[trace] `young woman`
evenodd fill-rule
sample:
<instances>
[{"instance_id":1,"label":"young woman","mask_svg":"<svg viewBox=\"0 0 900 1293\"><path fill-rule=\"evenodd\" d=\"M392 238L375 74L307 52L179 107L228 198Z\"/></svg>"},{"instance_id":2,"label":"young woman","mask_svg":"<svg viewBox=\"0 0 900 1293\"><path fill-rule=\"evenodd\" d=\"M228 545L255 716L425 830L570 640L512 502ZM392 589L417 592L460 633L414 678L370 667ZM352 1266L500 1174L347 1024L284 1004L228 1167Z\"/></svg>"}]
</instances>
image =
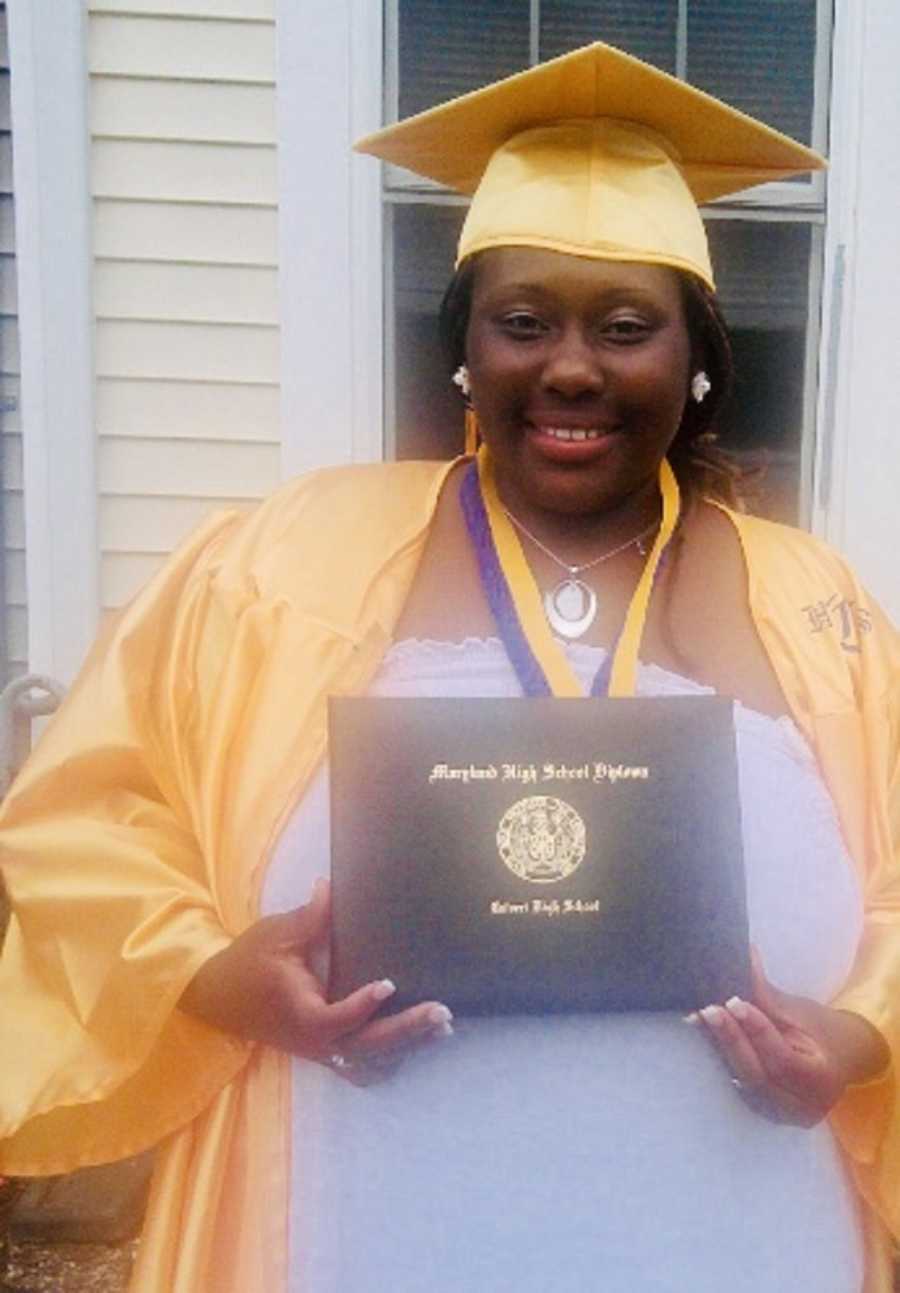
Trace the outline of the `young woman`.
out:
<instances>
[{"instance_id":1,"label":"young woman","mask_svg":"<svg viewBox=\"0 0 900 1293\"><path fill-rule=\"evenodd\" d=\"M395 129L371 147L405 165L441 146L452 164L480 176L445 314L445 333L484 442L476 463L408 464L325 472L287 488L246 520L217 520L187 545L109 632L7 803L2 860L16 911L4 960L2 1113L7 1129L0 1169L49 1172L162 1143L134 1288L149 1291L463 1289L816 1289L822 1293L884 1293L889 1287L885 1223L896 1224L893 1050L898 1040L898 874L890 804L896 777L897 638L837 558L809 537L729 510L729 478L703 439L731 376L695 199L814 163L808 152L653 70L597 45ZM709 1002L697 1015L539 1016L453 1020L441 1001L381 1016L394 984L383 978L330 1005L324 995L329 829L325 701L329 694L522 697L542 688L554 694L691 695L714 690L734 698L751 934L758 951L752 1000ZM853 618L853 652L827 633L811 637L803 608L836 598ZM729 151L726 158L691 151L709 137Z\"/></svg>"}]
</instances>

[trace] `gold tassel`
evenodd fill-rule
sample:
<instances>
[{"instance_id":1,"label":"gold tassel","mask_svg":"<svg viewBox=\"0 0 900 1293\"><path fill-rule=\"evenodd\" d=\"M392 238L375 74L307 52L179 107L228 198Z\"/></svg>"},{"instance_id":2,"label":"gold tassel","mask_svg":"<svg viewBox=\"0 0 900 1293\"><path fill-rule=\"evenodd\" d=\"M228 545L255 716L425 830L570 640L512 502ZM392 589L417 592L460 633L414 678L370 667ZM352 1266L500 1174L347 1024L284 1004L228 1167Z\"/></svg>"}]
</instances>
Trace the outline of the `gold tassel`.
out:
<instances>
[{"instance_id":1,"label":"gold tassel","mask_svg":"<svg viewBox=\"0 0 900 1293\"><path fill-rule=\"evenodd\" d=\"M467 405L465 412L465 418L464 455L473 456L477 451L479 443L480 434L477 416L473 407Z\"/></svg>"}]
</instances>

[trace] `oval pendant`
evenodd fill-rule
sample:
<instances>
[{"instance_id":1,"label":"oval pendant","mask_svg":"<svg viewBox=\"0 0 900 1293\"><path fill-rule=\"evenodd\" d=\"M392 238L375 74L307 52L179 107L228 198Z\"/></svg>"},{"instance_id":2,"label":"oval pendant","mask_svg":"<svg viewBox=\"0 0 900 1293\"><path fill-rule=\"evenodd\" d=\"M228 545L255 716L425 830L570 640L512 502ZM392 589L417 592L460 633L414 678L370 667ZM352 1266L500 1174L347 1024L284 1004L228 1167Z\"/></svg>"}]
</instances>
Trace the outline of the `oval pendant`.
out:
<instances>
[{"instance_id":1,"label":"oval pendant","mask_svg":"<svg viewBox=\"0 0 900 1293\"><path fill-rule=\"evenodd\" d=\"M544 594L543 601L546 616L551 627L557 634L568 639L574 639L583 635L594 621L597 611L597 598L592 588L580 580L569 577Z\"/></svg>"}]
</instances>

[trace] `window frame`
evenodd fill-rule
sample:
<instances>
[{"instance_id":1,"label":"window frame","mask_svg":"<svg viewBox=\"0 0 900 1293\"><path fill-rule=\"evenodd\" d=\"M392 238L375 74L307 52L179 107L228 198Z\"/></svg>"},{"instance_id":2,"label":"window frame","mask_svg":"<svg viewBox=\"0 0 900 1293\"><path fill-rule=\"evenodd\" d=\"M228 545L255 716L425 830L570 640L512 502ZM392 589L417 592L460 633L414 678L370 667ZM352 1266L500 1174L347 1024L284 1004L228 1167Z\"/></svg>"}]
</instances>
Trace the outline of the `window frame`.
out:
<instances>
[{"instance_id":1,"label":"window frame","mask_svg":"<svg viewBox=\"0 0 900 1293\"><path fill-rule=\"evenodd\" d=\"M813 114L811 146L824 154L828 149L828 86L831 62L831 40L833 32L833 0L817 0L816 23L816 52L813 77ZM818 172L800 182L775 182L759 185L739 196L723 199L724 205L744 208L769 207L808 209L821 209L825 195L825 176ZM399 0L384 0L384 124L394 123L398 118L399 82ZM442 186L390 164L384 166L384 192L442 190ZM688 7L691 0L678 0L675 73L683 79L688 66ZM530 62L533 67L539 60L540 12L541 0L530 0ZM706 210L710 211L718 204L714 203Z\"/></svg>"}]
</instances>

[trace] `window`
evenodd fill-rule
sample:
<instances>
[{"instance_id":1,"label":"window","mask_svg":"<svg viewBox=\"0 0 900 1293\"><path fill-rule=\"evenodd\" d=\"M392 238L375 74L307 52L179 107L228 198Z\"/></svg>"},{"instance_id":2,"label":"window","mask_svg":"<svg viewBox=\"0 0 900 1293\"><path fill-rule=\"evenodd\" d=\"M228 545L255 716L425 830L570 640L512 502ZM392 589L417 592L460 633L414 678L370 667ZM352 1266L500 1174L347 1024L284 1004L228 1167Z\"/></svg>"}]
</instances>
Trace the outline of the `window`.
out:
<instances>
[{"instance_id":1,"label":"window","mask_svg":"<svg viewBox=\"0 0 900 1293\"><path fill-rule=\"evenodd\" d=\"M680 76L811 145L826 150L831 0L646 0L638 6L631 0L385 0L385 120L400 118L538 62L601 38ZM737 398L722 440L750 464L767 464L758 510L784 520L807 523L810 516L824 212L824 180L817 176L767 186L712 205L705 211L720 295L732 332L737 368ZM396 457L447 456L461 446L462 418L457 394L448 381L437 337L437 309L452 271L455 243L464 214L465 200L392 166L383 168L386 243L386 452Z\"/></svg>"}]
</instances>

